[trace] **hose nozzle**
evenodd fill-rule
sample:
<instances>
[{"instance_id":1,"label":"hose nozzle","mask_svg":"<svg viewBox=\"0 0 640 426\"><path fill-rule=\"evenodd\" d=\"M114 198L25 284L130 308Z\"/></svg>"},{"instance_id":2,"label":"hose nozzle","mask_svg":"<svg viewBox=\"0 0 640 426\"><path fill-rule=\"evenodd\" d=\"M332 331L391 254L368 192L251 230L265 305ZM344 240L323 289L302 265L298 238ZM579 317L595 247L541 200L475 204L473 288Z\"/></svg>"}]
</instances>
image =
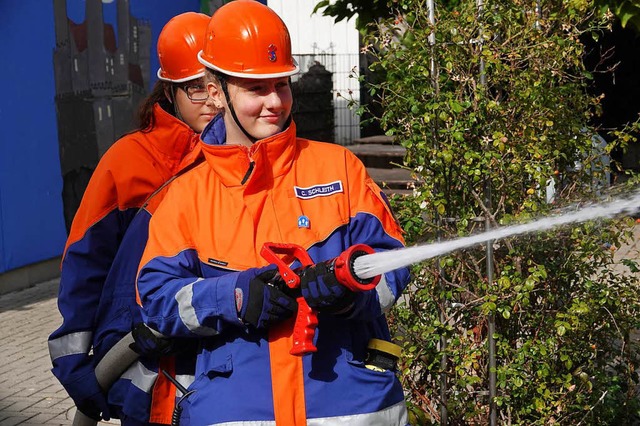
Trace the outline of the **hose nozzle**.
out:
<instances>
[{"instance_id":1,"label":"hose nozzle","mask_svg":"<svg viewBox=\"0 0 640 426\"><path fill-rule=\"evenodd\" d=\"M360 278L354 271L354 261L359 257L375 253L373 249L367 245L363 244L357 244L350 247L333 260L333 266L337 280L343 285L353 291L367 291L375 288L381 279L380 275L367 279Z\"/></svg>"}]
</instances>

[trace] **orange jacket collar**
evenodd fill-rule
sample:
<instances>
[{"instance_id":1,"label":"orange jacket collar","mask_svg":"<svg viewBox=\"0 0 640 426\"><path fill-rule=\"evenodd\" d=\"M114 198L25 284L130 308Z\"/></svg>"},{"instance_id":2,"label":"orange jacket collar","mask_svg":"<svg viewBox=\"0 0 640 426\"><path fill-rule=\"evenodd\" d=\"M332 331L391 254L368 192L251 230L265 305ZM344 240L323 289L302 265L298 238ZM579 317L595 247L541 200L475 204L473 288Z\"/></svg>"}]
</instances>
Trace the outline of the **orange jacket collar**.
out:
<instances>
[{"instance_id":1,"label":"orange jacket collar","mask_svg":"<svg viewBox=\"0 0 640 426\"><path fill-rule=\"evenodd\" d=\"M154 142L155 147L168 159L179 161L189 152L193 150L194 146L197 141L196 134L187 124L165 111L157 102L154 106L155 127L152 131L162 136L157 138Z\"/></svg>"},{"instance_id":2,"label":"orange jacket collar","mask_svg":"<svg viewBox=\"0 0 640 426\"><path fill-rule=\"evenodd\" d=\"M291 164L296 156L296 127L292 120L289 127L282 132L267 138L258 141L250 148L240 145L209 145L201 141L201 146L207 162L226 187L243 186L266 185L275 178L284 174L291 168ZM205 131L212 127L208 126Z\"/></svg>"}]
</instances>

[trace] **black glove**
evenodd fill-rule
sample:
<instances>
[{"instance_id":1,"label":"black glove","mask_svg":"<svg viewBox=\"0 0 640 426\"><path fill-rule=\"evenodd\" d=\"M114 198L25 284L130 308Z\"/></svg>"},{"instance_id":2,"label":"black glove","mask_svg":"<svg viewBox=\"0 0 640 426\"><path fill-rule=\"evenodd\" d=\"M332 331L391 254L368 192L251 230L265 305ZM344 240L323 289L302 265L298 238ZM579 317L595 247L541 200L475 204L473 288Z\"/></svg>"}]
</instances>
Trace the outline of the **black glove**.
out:
<instances>
[{"instance_id":1,"label":"black glove","mask_svg":"<svg viewBox=\"0 0 640 426\"><path fill-rule=\"evenodd\" d=\"M353 304L356 294L338 282L332 267L328 267L329 263L324 262L304 268L299 274L301 280L300 285L302 294L310 307L320 312L335 313L343 313L348 310Z\"/></svg>"},{"instance_id":2,"label":"black glove","mask_svg":"<svg viewBox=\"0 0 640 426\"><path fill-rule=\"evenodd\" d=\"M77 409L87 416L97 421L106 420L110 420L109 410L106 397L101 391L91 395L89 395L77 404Z\"/></svg>"},{"instance_id":3,"label":"black glove","mask_svg":"<svg viewBox=\"0 0 640 426\"><path fill-rule=\"evenodd\" d=\"M296 300L268 283L276 276L277 270L275 266L271 265L264 268L253 268L239 273L235 288L236 306L239 317L242 321L259 329L264 329L275 323L282 321L294 315L298 308Z\"/></svg>"},{"instance_id":4,"label":"black glove","mask_svg":"<svg viewBox=\"0 0 640 426\"><path fill-rule=\"evenodd\" d=\"M94 373L86 375L72 383L65 385L65 388L73 400L78 410L87 416L97 421L110 419L109 407L107 402L107 398L100 387Z\"/></svg>"},{"instance_id":5,"label":"black glove","mask_svg":"<svg viewBox=\"0 0 640 426\"><path fill-rule=\"evenodd\" d=\"M171 339L154 334L145 324L139 323L133 328L132 333L135 342L129 345L132 350L141 355L149 357L156 358L169 355L174 353L173 341Z\"/></svg>"}]
</instances>

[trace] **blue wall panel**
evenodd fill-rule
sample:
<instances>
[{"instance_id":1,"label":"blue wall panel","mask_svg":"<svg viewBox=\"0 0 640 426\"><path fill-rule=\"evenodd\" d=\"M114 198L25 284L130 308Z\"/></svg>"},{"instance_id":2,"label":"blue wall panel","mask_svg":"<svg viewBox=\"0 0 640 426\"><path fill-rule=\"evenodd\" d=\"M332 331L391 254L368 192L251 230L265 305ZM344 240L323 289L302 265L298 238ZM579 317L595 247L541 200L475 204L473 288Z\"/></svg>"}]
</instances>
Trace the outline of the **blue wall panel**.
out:
<instances>
[{"instance_id":1,"label":"blue wall panel","mask_svg":"<svg viewBox=\"0 0 640 426\"><path fill-rule=\"evenodd\" d=\"M0 151L0 230L2 237L0 272L56 256L61 253L66 235L62 216L61 183L56 120L54 101L55 92L52 55L55 41L53 14L53 4L50 0L0 1L0 50L3 54L3 65L0 70L3 92L0 98L0 123L2 127Z\"/></svg>"},{"instance_id":2,"label":"blue wall panel","mask_svg":"<svg viewBox=\"0 0 640 426\"><path fill-rule=\"evenodd\" d=\"M62 183L54 97L55 92L52 54L55 46L53 0L31 0L9 1L1 0L0 5L0 50L3 56L0 74L3 90L0 100L0 123L2 127L0 139L0 273L36 262L52 258L62 253L66 236L61 199ZM130 0L131 15L151 23L153 40L152 45L150 79L152 85L156 80L157 60L155 46L158 34L165 23L173 16L185 11L199 11L200 0ZM67 9L71 18L83 19L86 0L69 0ZM105 9L105 21L114 23L112 4L106 4Z\"/></svg>"}]
</instances>

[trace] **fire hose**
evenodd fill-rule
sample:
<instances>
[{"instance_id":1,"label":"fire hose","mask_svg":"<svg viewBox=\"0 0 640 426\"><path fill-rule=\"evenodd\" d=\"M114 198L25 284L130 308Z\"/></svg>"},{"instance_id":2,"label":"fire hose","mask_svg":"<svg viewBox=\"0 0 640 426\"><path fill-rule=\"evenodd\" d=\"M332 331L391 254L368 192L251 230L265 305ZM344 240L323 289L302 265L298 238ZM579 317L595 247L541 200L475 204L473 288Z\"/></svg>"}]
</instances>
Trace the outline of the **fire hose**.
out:
<instances>
[{"instance_id":1,"label":"fire hose","mask_svg":"<svg viewBox=\"0 0 640 426\"><path fill-rule=\"evenodd\" d=\"M125 371L141 356L130 347L134 342L133 334L129 332L109 350L96 366L95 373L98 383L105 393ZM93 426L97 425L97 421L78 410L77 410L73 420L73 426Z\"/></svg>"},{"instance_id":2,"label":"fire hose","mask_svg":"<svg viewBox=\"0 0 640 426\"><path fill-rule=\"evenodd\" d=\"M304 268L313 267L314 262L304 248L295 244L265 243L261 251L263 258L278 267L278 274L271 284L277 286L285 285L292 289L300 287L300 273ZM103 391L107 392L116 380L141 356L131 348L135 341L131 331L114 345L105 355L96 366L95 373L98 382ZM366 279L360 279L353 269L355 259L361 256L375 253L372 248L363 244L357 244L352 246L333 259L326 261L327 270L335 274L338 282L354 292L372 290L380 280L380 275ZM318 351L313 342L316 328L318 324L317 313L309 307L303 296L297 296L298 310L292 334L293 344L290 354L300 356ZM73 422L73 426L97 426L96 420L77 410ZM296 260L303 266L293 271L288 265ZM156 331L151 331L158 336L162 335Z\"/></svg>"}]
</instances>

